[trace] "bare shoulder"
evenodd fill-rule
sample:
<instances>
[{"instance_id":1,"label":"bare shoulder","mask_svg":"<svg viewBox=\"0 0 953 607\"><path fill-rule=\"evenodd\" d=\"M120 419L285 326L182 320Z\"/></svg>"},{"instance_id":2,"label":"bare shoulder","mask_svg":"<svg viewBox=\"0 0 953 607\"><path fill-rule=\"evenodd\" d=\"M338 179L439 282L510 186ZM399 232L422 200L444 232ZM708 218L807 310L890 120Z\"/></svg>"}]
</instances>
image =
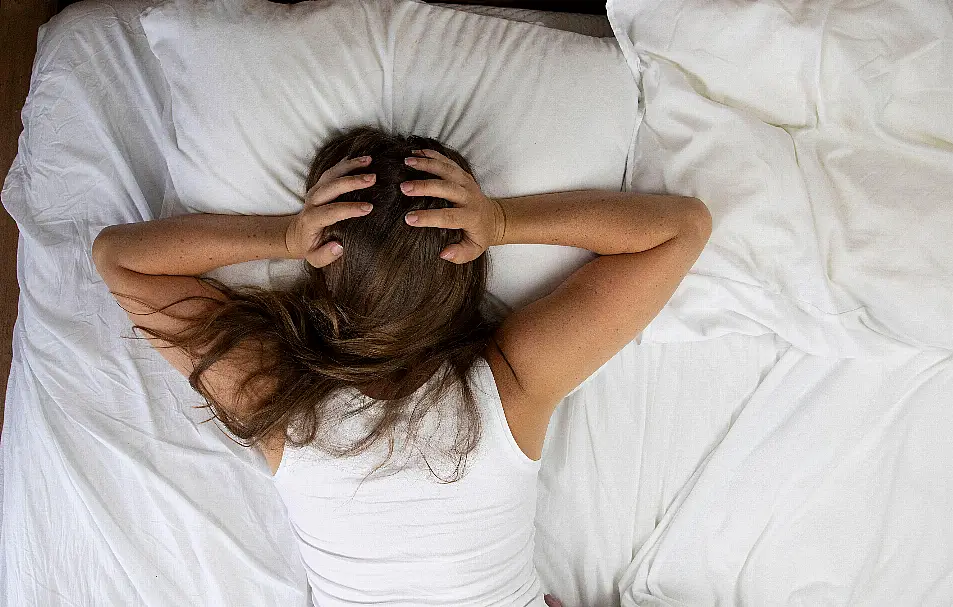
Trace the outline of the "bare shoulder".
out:
<instances>
[{"instance_id":1,"label":"bare shoulder","mask_svg":"<svg viewBox=\"0 0 953 607\"><path fill-rule=\"evenodd\" d=\"M687 217L668 240L640 252L602 255L582 266L550 293L507 316L496 332L494 342L487 355L499 388L507 418L514 437L530 458L540 453L551 415L562 399L594 373L642 331L667 302L704 247L711 227Z\"/></svg>"},{"instance_id":2,"label":"bare shoulder","mask_svg":"<svg viewBox=\"0 0 953 607\"><path fill-rule=\"evenodd\" d=\"M539 460L553 408L532 401L524 391L508 361L495 342L491 341L485 352L485 357L488 363L499 393L507 423L517 444L526 456L534 460Z\"/></svg>"}]
</instances>

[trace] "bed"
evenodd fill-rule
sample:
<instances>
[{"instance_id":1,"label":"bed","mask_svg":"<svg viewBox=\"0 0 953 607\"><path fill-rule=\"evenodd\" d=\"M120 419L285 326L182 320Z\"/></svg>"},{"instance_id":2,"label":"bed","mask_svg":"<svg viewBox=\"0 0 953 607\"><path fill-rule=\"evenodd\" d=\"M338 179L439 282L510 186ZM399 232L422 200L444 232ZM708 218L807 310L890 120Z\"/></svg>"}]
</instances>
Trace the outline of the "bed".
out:
<instances>
[{"instance_id":1,"label":"bed","mask_svg":"<svg viewBox=\"0 0 953 607\"><path fill-rule=\"evenodd\" d=\"M485 7L466 10L612 42L632 78L633 144L617 151L618 188L699 196L710 205L715 229L709 246L658 319L556 409L544 446L537 513L536 563L544 588L569 607L713 605L948 605L953 603L953 204L953 131L953 10L946 2L734 2L609 0L606 17ZM307 585L287 522L262 459L228 440L194 405L198 395L147 346L122 339L124 319L97 277L88 254L102 224L168 215L187 197L172 177L163 73L138 18L151 1L88 0L68 7L42 29L17 157L3 187L2 202L19 226L18 275L21 290L2 444L2 594L8 605L307 605ZM552 257L564 270L580 259ZM249 267L231 276L253 278ZM513 306L521 298L499 292Z\"/></svg>"}]
</instances>

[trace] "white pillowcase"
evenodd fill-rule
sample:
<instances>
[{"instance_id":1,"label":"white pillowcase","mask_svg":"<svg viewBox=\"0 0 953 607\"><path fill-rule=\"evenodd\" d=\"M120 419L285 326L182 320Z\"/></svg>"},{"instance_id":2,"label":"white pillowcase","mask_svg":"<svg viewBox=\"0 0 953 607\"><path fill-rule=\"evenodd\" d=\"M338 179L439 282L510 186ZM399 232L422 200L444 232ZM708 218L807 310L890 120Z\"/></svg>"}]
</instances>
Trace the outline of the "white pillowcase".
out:
<instances>
[{"instance_id":1,"label":"white pillowcase","mask_svg":"<svg viewBox=\"0 0 953 607\"><path fill-rule=\"evenodd\" d=\"M483 191L490 196L510 196L589 188L621 190L636 129L637 86L613 38L604 39L414 2L398 2L394 12L394 129L436 138L459 150L471 163ZM513 245L491 249L490 291L516 308L555 288L572 271L592 258L592 254L580 249L539 245Z\"/></svg>"},{"instance_id":2,"label":"white pillowcase","mask_svg":"<svg viewBox=\"0 0 953 607\"><path fill-rule=\"evenodd\" d=\"M141 23L170 87L168 164L175 190L185 211L283 215L300 209L308 166L317 148L337 131L365 123L388 130L434 137L459 150L469 160L484 191L492 197L586 188L623 189L638 123L638 88L614 39L603 39L411 1L346 0L279 5L261 0L216 0L200 4L187 0L172 0L143 13ZM491 250L491 292L516 308L547 292L592 255L574 248L513 244Z\"/></svg>"},{"instance_id":3,"label":"white pillowcase","mask_svg":"<svg viewBox=\"0 0 953 607\"><path fill-rule=\"evenodd\" d=\"M178 201L189 211L252 214L288 214L300 209L304 180L317 143L331 136L336 129L354 124L384 122L383 86L386 47L384 13L376 2L303 2L287 6L262 0L222 0L207 2L172 0L145 11L140 19L150 45L160 62L170 88L171 144L165 152Z\"/></svg>"}]
</instances>

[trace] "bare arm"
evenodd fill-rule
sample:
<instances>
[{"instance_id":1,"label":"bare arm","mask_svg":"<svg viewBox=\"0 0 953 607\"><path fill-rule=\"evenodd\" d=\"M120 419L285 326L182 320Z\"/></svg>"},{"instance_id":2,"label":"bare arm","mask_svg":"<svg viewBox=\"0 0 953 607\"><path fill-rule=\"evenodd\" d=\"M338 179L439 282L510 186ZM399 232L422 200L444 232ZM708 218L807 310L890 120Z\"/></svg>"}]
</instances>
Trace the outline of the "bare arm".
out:
<instances>
[{"instance_id":1,"label":"bare arm","mask_svg":"<svg viewBox=\"0 0 953 607\"><path fill-rule=\"evenodd\" d=\"M324 173L306 195L304 207L300 213L280 216L255 216L208 214L194 214L135 223L111 225L103 229L94 242L92 256L100 273L109 284L104 272L122 269L141 275L158 276L196 276L223 266L259 259L305 259L318 268L333 261L340 252L334 252L334 242L314 249L324 227L344 219L365 215L372 210L369 203L349 202L329 204L342 194L371 186L376 178L374 174L345 176L347 172L368 165L370 157L357 159L345 159Z\"/></svg>"},{"instance_id":2,"label":"bare arm","mask_svg":"<svg viewBox=\"0 0 953 607\"><path fill-rule=\"evenodd\" d=\"M304 207L298 214L285 216L255 216L196 214L144 222L109 226L100 232L92 247L92 258L102 279L135 324L145 328L174 334L190 326L193 318L201 314L211 302L190 297L226 300L225 294L196 277L217 267L258 259L284 258L303 259L318 267L331 263L343 253L330 242L315 248L325 227L345 218L364 215L369 211L357 202L331 202L342 193L369 186L373 181L362 181L359 176L341 177L349 171L367 164L356 159L345 159L327 171L307 195ZM203 373L203 381L219 402L232 413L240 416L251 412L258 405L260 394L239 393L238 388L245 377L259 367L263 351L254 344L241 343ZM156 337L148 336L149 341L173 367L188 377L194 369L194 360L190 354ZM263 450L273 471L277 468L283 446L283 433L268 438ZM256 386L263 393L272 387L262 384Z\"/></svg>"},{"instance_id":3,"label":"bare arm","mask_svg":"<svg viewBox=\"0 0 953 607\"><path fill-rule=\"evenodd\" d=\"M552 244L584 248L601 255L610 255L641 252L659 245L674 237L686 224L686 219L698 218L700 214L707 214L707 209L698 199L679 196L642 194L601 190L582 190L497 199L505 217L504 231L496 244Z\"/></svg>"},{"instance_id":4,"label":"bare arm","mask_svg":"<svg viewBox=\"0 0 953 607\"><path fill-rule=\"evenodd\" d=\"M102 230L94 243L93 255L101 272L111 265L147 275L164 275L197 276L218 267L258 259L292 258L285 244L285 234L293 216L257 216L202 214L186 215L142 222L108 226Z\"/></svg>"},{"instance_id":5,"label":"bare arm","mask_svg":"<svg viewBox=\"0 0 953 607\"><path fill-rule=\"evenodd\" d=\"M415 165L443 179L414 181L412 195L440 196L457 204L456 208L413 212L408 224L463 229L467 235L462 243L449 246L442 256L460 264L472 260L491 245L525 243L566 245L585 248L601 255L574 273L553 292L509 316L496 333L496 343L487 353L513 435L527 456L539 458L550 416L558 402L633 339L660 311L702 251L712 231L711 217L705 205L695 198L588 190L492 200L484 196L471 176L436 152L424 150Z\"/></svg>"},{"instance_id":6,"label":"bare arm","mask_svg":"<svg viewBox=\"0 0 953 607\"><path fill-rule=\"evenodd\" d=\"M499 200L507 219L503 244L520 243L557 244L585 248L601 255L575 272L553 292L508 317L497 334L497 342L526 398L543 407L552 407L633 339L661 310L701 252L711 232L711 218L704 204L693 198L596 191L579 191Z\"/></svg>"},{"instance_id":7,"label":"bare arm","mask_svg":"<svg viewBox=\"0 0 953 607\"><path fill-rule=\"evenodd\" d=\"M559 401L631 341L661 310L703 249L711 230L711 220L705 205L693 198L593 192L574 192L566 194L500 201L507 213L507 242L545 242L583 247L602 254L575 272L553 292L509 316L496 333L498 348L487 353L514 438L529 458L540 459L551 415ZM559 217L545 207L550 200L562 211Z\"/></svg>"}]
</instances>

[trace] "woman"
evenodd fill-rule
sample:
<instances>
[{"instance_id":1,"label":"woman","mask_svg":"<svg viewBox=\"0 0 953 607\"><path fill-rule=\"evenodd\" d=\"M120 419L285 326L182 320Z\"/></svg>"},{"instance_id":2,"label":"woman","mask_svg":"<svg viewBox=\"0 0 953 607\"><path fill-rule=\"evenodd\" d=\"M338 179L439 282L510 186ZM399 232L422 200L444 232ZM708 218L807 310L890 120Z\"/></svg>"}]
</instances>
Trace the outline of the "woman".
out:
<instances>
[{"instance_id":1,"label":"woman","mask_svg":"<svg viewBox=\"0 0 953 607\"><path fill-rule=\"evenodd\" d=\"M93 257L100 275L134 322L175 368L182 372L231 434L262 450L292 521L316 605L542 605L544 600L533 564L536 480L549 419L559 401L635 337L661 309L703 249L712 229L707 207L695 198L584 190L492 200L482 193L465 158L433 139L389 134L364 126L339 135L319 149L308 176L304 209L292 216L195 215L106 227L94 242ZM515 243L557 244L585 248L599 254L553 292L499 321L486 299L487 247ZM305 276L288 292L229 287L198 275L224 265L267 258L304 259ZM390 462L390 474L377 474Z\"/></svg>"}]
</instances>

